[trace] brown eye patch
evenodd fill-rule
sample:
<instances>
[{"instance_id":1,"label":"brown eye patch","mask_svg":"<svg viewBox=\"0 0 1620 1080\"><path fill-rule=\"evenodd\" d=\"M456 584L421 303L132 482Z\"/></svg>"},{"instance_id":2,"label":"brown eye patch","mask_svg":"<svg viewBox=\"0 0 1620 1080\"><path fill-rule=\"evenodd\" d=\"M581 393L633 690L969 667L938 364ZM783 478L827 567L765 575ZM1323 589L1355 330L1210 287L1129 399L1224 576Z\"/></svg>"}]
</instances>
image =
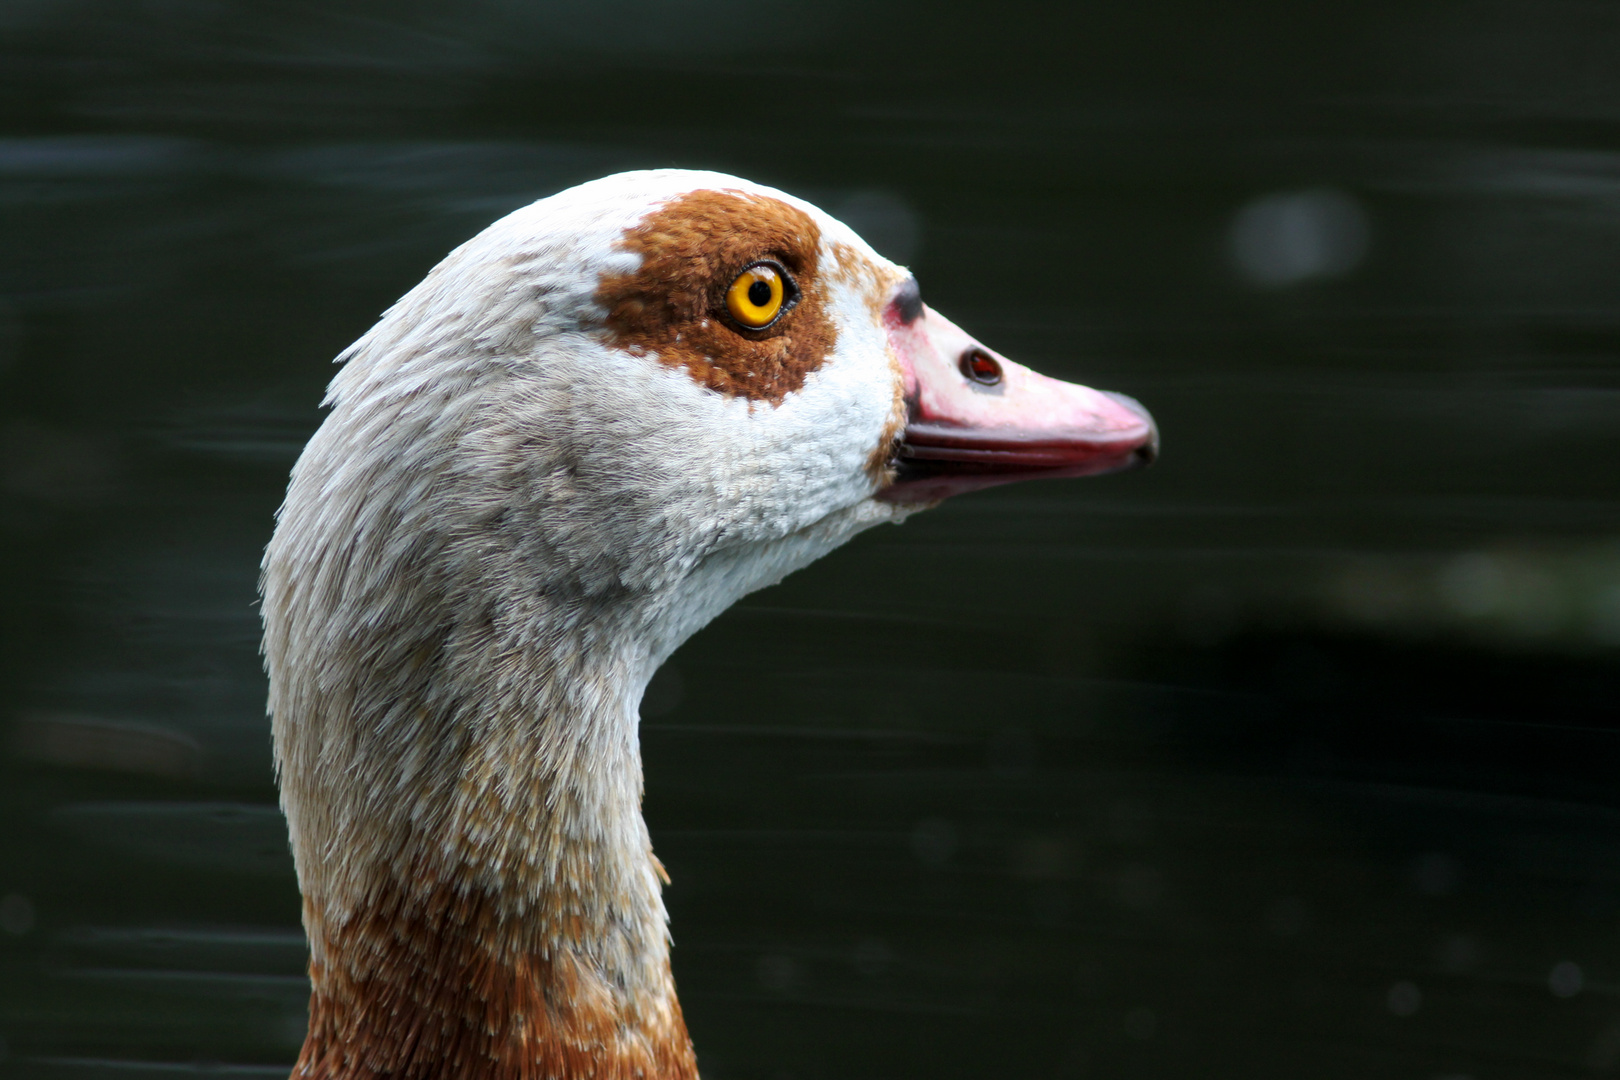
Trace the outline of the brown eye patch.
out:
<instances>
[{"instance_id":1,"label":"brown eye patch","mask_svg":"<svg viewBox=\"0 0 1620 1080\"><path fill-rule=\"evenodd\" d=\"M668 201L625 232L619 246L642 256L641 266L631 274L604 276L595 296L606 310L610 344L687 371L698 384L721 393L777 405L827 359L836 341L836 330L826 313L823 281L819 278L820 230L808 214L778 199L732 191L698 190ZM727 311L726 292L743 270L764 259L780 263L792 276L799 292L797 303L768 327L755 331L738 324Z\"/></svg>"}]
</instances>

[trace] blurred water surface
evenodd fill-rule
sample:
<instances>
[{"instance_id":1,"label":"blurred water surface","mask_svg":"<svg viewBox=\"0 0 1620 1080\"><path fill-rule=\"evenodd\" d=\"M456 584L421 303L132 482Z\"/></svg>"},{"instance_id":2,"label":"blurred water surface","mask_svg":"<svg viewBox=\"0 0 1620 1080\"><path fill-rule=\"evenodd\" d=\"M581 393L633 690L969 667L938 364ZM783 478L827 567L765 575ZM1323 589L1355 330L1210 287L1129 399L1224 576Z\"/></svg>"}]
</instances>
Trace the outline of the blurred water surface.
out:
<instances>
[{"instance_id":1,"label":"blurred water surface","mask_svg":"<svg viewBox=\"0 0 1620 1080\"><path fill-rule=\"evenodd\" d=\"M257 558L336 354L446 251L508 209L618 168L675 165L731 170L814 199L917 270L929 302L1004 352L1047 372L1138 395L1161 421L1166 454L1150 473L983 492L871 535L728 613L674 657L644 707L648 820L672 884L676 975L706 1077L1001 1076L1538 1078L1620 1072L1620 489L1620 8L1586 2L1048 5L660 2L274 3L29 0L0 8L0 1023L0 1067L19 1077L282 1076L301 1040L306 992L296 890L272 787L254 604Z\"/></svg>"}]
</instances>

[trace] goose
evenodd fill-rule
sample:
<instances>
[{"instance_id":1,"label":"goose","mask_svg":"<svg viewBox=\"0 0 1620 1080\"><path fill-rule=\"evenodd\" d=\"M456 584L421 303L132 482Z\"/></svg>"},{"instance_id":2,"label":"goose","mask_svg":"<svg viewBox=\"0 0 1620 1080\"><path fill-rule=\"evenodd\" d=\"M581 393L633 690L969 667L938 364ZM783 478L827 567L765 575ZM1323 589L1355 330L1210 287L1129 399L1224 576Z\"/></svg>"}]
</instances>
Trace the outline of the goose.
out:
<instances>
[{"instance_id":1,"label":"goose","mask_svg":"<svg viewBox=\"0 0 1620 1080\"><path fill-rule=\"evenodd\" d=\"M1154 421L1133 399L1044 377L993 352L924 304L915 278L817 207L771 188L719 173L655 169L600 178L517 209L453 251L346 351L323 404L330 410L296 463L262 566L263 639L276 770L302 897L311 986L308 1031L293 1076L323 1080L386 1078L695 1078L698 1066L672 981L663 871L643 819L637 707L652 673L675 648L734 601L802 567L861 532L962 492L1026 477L1096 474L1147 461L1158 449Z\"/></svg>"}]
</instances>

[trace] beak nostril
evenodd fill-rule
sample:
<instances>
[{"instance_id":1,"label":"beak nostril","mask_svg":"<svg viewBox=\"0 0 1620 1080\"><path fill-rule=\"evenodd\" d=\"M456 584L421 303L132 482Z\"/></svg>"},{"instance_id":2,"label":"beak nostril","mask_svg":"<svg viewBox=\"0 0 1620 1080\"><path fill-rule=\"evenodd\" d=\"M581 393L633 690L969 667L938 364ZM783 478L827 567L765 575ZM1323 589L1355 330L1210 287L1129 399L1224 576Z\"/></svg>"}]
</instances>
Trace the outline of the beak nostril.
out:
<instances>
[{"instance_id":1,"label":"beak nostril","mask_svg":"<svg viewBox=\"0 0 1620 1080\"><path fill-rule=\"evenodd\" d=\"M960 370L967 379L981 385L992 386L1000 383L1002 379L1002 370L998 361L981 348L975 346L968 349L963 353L959 361Z\"/></svg>"}]
</instances>

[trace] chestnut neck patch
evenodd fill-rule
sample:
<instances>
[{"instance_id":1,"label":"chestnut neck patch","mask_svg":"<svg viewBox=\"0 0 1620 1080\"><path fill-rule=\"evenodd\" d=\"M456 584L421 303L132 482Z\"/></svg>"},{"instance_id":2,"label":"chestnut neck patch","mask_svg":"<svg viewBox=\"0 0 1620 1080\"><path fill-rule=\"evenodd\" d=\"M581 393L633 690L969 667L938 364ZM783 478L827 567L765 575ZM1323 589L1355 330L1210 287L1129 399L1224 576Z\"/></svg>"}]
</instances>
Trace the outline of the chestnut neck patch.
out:
<instances>
[{"instance_id":1,"label":"chestnut neck patch","mask_svg":"<svg viewBox=\"0 0 1620 1080\"><path fill-rule=\"evenodd\" d=\"M494 896L439 883L412 895L400 890L380 895L348 924L324 929L325 962L310 962L312 989L308 1035L292 1075L303 1080L590 1080L698 1080L695 1057L665 964L663 986L635 993L604 979L591 962L561 944L546 948L513 946L521 935Z\"/></svg>"},{"instance_id":2,"label":"chestnut neck patch","mask_svg":"<svg viewBox=\"0 0 1620 1080\"><path fill-rule=\"evenodd\" d=\"M634 273L605 276L595 296L606 310L610 344L684 370L701 386L728 395L778 405L823 363L834 347L837 332L826 311L825 283L819 274L820 230L808 214L778 199L734 191L696 190L667 201L626 232L619 245L643 258ZM758 260L773 260L789 271L799 290L798 302L764 330L747 330L727 314L725 292L742 271Z\"/></svg>"}]
</instances>

